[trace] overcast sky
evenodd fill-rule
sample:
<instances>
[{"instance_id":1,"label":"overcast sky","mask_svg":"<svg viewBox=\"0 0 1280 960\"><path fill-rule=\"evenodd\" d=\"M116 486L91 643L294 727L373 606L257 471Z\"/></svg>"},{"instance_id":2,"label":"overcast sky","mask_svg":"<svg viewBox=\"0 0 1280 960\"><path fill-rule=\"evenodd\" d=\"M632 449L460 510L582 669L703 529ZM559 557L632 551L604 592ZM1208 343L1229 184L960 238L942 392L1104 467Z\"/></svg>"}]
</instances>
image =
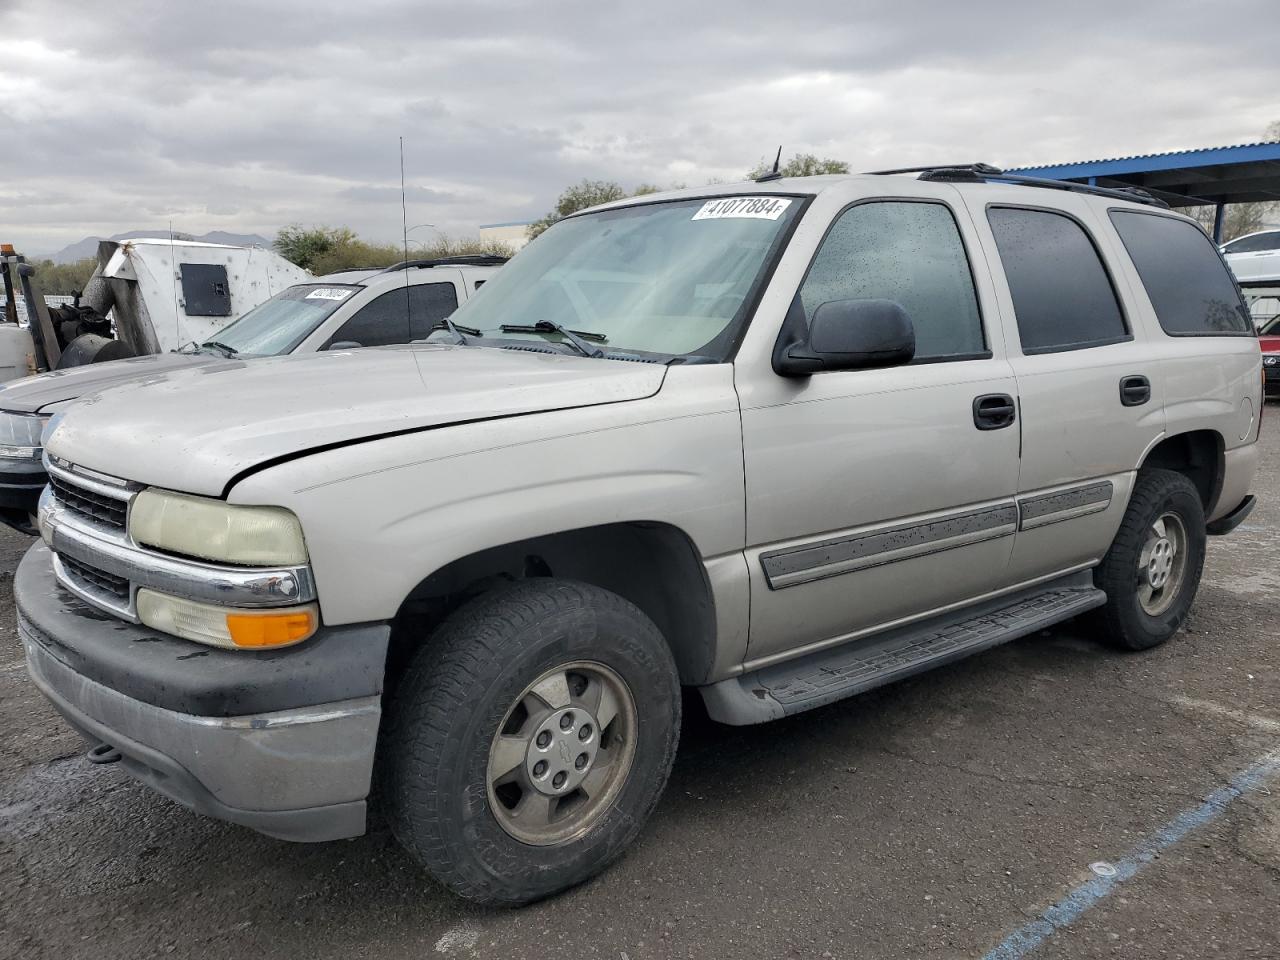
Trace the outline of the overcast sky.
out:
<instances>
[{"instance_id":1,"label":"overcast sky","mask_svg":"<svg viewBox=\"0 0 1280 960\"><path fill-rule=\"evenodd\" d=\"M983 160L1007 167L1252 141L1280 116L1280 4L1273 0L1056 4L1042 15L1035 4L929 2L649 0L628 3L381 0L0 0L0 239L41 254L83 237L166 225L195 234L218 229L272 235L284 223L348 225L370 240L393 240L400 231L398 137L404 135L410 224L432 222L451 234L474 233L479 224L537 218L565 185L586 177L664 184L733 180L778 146L848 160L855 170L929 162Z\"/></svg>"}]
</instances>

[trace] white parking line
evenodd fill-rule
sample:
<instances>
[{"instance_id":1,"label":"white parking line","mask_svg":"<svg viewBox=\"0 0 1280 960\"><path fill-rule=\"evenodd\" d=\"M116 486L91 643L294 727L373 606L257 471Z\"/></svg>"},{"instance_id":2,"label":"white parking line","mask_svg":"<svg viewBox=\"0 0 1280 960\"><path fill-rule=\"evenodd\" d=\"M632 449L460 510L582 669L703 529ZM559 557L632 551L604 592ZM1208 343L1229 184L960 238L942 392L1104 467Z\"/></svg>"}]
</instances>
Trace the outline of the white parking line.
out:
<instances>
[{"instance_id":1,"label":"white parking line","mask_svg":"<svg viewBox=\"0 0 1280 960\"><path fill-rule=\"evenodd\" d=\"M1271 751L1207 796L1199 806L1186 810L1152 834L1144 838L1124 857L1113 863L1099 863L1092 879L1080 884L1039 916L1006 936L997 946L984 956L984 960L1020 960L1033 952L1152 863L1163 851L1183 840L1190 833L1218 819L1233 801L1256 791L1266 791L1268 782L1280 771L1280 751Z\"/></svg>"}]
</instances>

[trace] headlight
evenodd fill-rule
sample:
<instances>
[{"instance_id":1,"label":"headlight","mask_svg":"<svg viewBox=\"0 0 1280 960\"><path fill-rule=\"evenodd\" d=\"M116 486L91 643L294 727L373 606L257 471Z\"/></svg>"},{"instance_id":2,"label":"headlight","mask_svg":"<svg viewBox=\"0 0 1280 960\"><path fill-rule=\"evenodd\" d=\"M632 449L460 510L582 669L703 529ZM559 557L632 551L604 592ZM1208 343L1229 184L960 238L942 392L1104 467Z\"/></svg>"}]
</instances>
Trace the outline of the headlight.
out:
<instances>
[{"instance_id":1,"label":"headlight","mask_svg":"<svg viewBox=\"0 0 1280 960\"><path fill-rule=\"evenodd\" d=\"M35 414L24 414L9 412L0 412L0 458L15 460L39 460L42 455L41 435L48 417Z\"/></svg>"},{"instance_id":2,"label":"headlight","mask_svg":"<svg viewBox=\"0 0 1280 960\"><path fill-rule=\"evenodd\" d=\"M144 588L137 592L137 613L141 622L158 630L198 642L226 648L256 649L285 646L300 642L313 635L319 624L318 608L314 603L292 608L260 610L236 609L193 601Z\"/></svg>"},{"instance_id":3,"label":"headlight","mask_svg":"<svg viewBox=\"0 0 1280 960\"><path fill-rule=\"evenodd\" d=\"M129 533L136 542L178 554L237 565L258 566L296 565L307 562L307 553L300 523L293 513L281 507L234 505L210 498L186 495L150 488L139 493L131 505L128 521Z\"/></svg>"}]
</instances>

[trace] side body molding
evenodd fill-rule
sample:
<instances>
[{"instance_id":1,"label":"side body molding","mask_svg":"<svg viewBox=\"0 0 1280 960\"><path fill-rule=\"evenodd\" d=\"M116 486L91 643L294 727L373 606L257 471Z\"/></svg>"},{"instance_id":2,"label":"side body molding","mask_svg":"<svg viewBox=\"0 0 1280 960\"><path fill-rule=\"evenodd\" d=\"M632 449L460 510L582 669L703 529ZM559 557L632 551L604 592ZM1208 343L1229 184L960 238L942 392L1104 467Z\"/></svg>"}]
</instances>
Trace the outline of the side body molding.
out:
<instances>
[{"instance_id":1,"label":"side body molding","mask_svg":"<svg viewBox=\"0 0 1280 960\"><path fill-rule=\"evenodd\" d=\"M769 588L776 590L939 552L1105 511L1111 506L1115 485L1106 479L980 506L970 506L944 514L869 526L816 542L773 550L759 557Z\"/></svg>"}]
</instances>

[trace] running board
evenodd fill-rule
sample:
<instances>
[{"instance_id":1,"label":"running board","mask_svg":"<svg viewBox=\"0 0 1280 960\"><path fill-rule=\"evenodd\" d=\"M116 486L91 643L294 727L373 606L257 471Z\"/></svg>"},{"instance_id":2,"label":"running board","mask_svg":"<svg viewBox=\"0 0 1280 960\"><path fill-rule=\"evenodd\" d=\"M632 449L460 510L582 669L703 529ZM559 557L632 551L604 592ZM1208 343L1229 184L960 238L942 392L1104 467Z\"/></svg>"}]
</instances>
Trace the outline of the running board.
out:
<instances>
[{"instance_id":1,"label":"running board","mask_svg":"<svg viewBox=\"0 0 1280 960\"><path fill-rule=\"evenodd\" d=\"M1003 597L950 614L895 630L873 639L854 642L791 660L700 688L712 719L734 725L754 724L813 709L1042 630L1104 604L1107 596L1093 585L1090 570L1028 591Z\"/></svg>"}]
</instances>

